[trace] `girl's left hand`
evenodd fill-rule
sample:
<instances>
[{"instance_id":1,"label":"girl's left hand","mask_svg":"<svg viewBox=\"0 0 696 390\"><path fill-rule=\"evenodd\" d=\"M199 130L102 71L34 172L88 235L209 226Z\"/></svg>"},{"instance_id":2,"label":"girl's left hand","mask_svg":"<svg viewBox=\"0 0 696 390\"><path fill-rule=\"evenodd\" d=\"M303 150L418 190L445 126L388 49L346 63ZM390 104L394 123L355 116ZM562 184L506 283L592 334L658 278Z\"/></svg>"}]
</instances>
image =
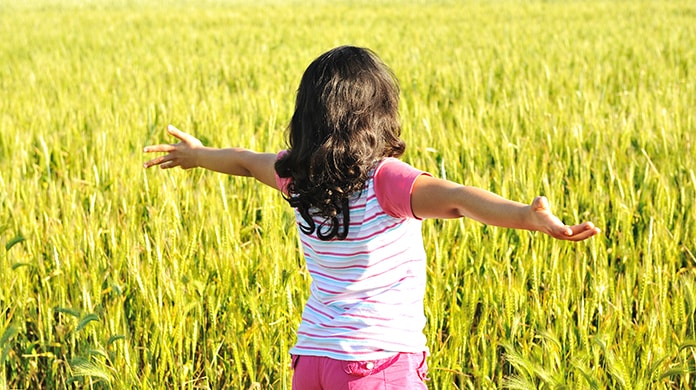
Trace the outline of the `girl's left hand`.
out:
<instances>
[{"instance_id":1,"label":"girl's left hand","mask_svg":"<svg viewBox=\"0 0 696 390\"><path fill-rule=\"evenodd\" d=\"M600 229L594 226L592 222L586 222L571 226L563 224L562 221L551 212L547 198L543 196L538 196L533 201L530 207L532 212L534 223L538 230L560 240L581 241L600 233Z\"/></svg>"},{"instance_id":2,"label":"girl's left hand","mask_svg":"<svg viewBox=\"0 0 696 390\"><path fill-rule=\"evenodd\" d=\"M166 155L155 158L144 163L144 167L147 168L158 165L163 169L173 168L179 166L183 169L187 169L199 167L197 151L203 147L201 141L191 135L180 130L169 124L167 128L168 133L180 140L178 144L163 144L147 146L143 149L145 153L158 152L166 152Z\"/></svg>"}]
</instances>

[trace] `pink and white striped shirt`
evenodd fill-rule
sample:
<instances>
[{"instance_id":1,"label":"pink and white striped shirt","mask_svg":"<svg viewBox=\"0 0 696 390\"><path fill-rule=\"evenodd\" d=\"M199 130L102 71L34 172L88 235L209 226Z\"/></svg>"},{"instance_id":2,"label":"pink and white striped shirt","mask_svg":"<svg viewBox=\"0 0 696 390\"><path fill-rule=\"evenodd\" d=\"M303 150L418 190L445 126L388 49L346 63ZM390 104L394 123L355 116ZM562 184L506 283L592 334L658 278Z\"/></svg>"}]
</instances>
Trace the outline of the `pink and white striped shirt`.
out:
<instances>
[{"instance_id":1,"label":"pink and white striped shirt","mask_svg":"<svg viewBox=\"0 0 696 390\"><path fill-rule=\"evenodd\" d=\"M307 267L312 279L309 297L304 309L295 346L290 350L290 354L324 356L341 360L374 360L386 358L400 352L427 352L426 340L423 331L425 320L423 304L426 279L426 257L423 245L420 220L413 215L410 201L411 189L417 177L424 173L395 158L386 158L373 170L361 195L350 200L350 226L348 236L343 240L322 241L315 234L309 235L299 231ZM285 189L290 180L276 177L279 188ZM297 224L306 223L296 209ZM322 219L317 219L315 224L320 225Z\"/></svg>"}]
</instances>

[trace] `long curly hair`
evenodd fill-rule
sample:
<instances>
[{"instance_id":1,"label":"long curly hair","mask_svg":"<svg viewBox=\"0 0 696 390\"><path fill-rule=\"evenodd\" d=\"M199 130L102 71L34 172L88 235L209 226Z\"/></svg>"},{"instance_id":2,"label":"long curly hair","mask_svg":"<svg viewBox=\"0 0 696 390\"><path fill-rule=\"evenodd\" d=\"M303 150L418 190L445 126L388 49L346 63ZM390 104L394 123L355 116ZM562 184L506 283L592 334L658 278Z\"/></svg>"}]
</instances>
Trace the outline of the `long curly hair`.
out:
<instances>
[{"instance_id":1,"label":"long curly hair","mask_svg":"<svg viewBox=\"0 0 696 390\"><path fill-rule=\"evenodd\" d=\"M321 240L344 239L348 233L350 220L348 201L363 190L370 171L378 161L386 157L400 157L405 149L405 144L400 137L401 130L398 111L399 93L398 81L391 70L369 49L350 46L341 46L324 53L310 64L303 75L297 93L295 109L289 127L288 135L289 151L275 162L275 169L280 178L291 178L286 197L291 206L299 210L306 224L299 227L306 234L316 233ZM321 221L318 227L313 217L318 217Z\"/></svg>"}]
</instances>

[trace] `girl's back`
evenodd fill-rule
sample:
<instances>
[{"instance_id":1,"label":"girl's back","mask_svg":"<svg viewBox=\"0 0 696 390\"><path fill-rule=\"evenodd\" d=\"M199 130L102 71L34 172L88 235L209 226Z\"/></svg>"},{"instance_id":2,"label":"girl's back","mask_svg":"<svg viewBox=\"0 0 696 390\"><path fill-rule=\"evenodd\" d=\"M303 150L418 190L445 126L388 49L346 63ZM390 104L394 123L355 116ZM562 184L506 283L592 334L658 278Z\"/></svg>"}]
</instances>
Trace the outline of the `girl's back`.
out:
<instances>
[{"instance_id":1,"label":"girl's back","mask_svg":"<svg viewBox=\"0 0 696 390\"><path fill-rule=\"evenodd\" d=\"M349 199L350 224L347 236L343 239L323 240L314 233L300 232L307 267L312 277L311 293L304 310L297 343L290 353L328 356L335 359L350 360L358 356L368 360L385 358L397 352L421 352L427 350L423 329L425 322L423 303L425 288L425 254L422 241L421 222L413 216L410 207L410 188L417 177L423 173L393 158L387 158L371 170L363 190ZM295 211L298 225L306 223L300 212ZM279 179L279 188L285 188L290 180ZM314 216L314 222L320 230L323 219Z\"/></svg>"}]
</instances>

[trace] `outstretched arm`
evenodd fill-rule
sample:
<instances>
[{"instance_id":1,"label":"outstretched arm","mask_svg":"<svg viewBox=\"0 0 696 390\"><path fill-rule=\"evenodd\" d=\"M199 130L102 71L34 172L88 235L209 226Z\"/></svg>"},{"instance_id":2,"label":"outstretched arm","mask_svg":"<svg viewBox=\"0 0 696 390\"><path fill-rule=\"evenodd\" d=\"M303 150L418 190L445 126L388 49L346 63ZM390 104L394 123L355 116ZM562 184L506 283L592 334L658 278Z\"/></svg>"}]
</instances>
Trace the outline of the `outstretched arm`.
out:
<instances>
[{"instance_id":1,"label":"outstretched arm","mask_svg":"<svg viewBox=\"0 0 696 390\"><path fill-rule=\"evenodd\" d=\"M146 146L143 151L147 153L156 152L163 152L168 154L147 161L143 166L147 168L158 165L163 169L178 167L185 169L200 167L206 169L231 175L252 177L269 186L277 189L274 166L277 154L269 153L262 153L240 148L228 148L222 149L206 147L197 139L191 135L177 129L170 124L167 128L167 132L181 141L175 144L165 144Z\"/></svg>"},{"instance_id":2,"label":"outstretched arm","mask_svg":"<svg viewBox=\"0 0 696 390\"><path fill-rule=\"evenodd\" d=\"M448 218L469 217L485 224L511 228L523 229L543 232L555 238L563 240L579 241L584 240L598 234L600 230L590 222L570 226L564 224L551 211L547 199L542 196L536 197L530 205L511 201L483 189L465 186L445 180L435 178L425 175L421 175L414 184L411 197L413 214L421 218Z\"/></svg>"}]
</instances>

